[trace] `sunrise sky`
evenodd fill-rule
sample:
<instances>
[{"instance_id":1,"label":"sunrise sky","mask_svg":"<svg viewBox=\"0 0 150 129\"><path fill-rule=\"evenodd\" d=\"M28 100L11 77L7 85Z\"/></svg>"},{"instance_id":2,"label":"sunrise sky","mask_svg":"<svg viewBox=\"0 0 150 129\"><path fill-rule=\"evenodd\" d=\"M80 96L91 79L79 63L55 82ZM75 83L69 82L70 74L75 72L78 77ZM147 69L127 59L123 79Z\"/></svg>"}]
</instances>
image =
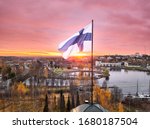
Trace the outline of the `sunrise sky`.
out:
<instances>
[{"instance_id":1,"label":"sunrise sky","mask_svg":"<svg viewBox=\"0 0 150 129\"><path fill-rule=\"evenodd\" d=\"M28 56L33 55L59 55L58 46L59 43L65 40L91 22L92 19L94 19L94 52L101 55L106 54L133 54L137 52L145 54L150 54L150 0L0 0L0 56L17 55L21 56L24 55Z\"/></svg>"}]
</instances>

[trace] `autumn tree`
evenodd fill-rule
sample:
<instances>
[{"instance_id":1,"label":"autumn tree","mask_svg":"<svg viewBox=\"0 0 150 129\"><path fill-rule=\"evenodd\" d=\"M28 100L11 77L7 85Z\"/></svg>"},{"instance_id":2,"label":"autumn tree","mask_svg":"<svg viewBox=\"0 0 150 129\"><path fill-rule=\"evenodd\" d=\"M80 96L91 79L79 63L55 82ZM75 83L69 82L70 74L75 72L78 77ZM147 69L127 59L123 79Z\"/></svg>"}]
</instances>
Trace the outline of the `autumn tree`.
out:
<instances>
[{"instance_id":1,"label":"autumn tree","mask_svg":"<svg viewBox=\"0 0 150 129\"><path fill-rule=\"evenodd\" d=\"M56 95L53 95L53 103L52 107L53 111L57 111L58 110L57 101Z\"/></svg>"},{"instance_id":2,"label":"autumn tree","mask_svg":"<svg viewBox=\"0 0 150 129\"><path fill-rule=\"evenodd\" d=\"M98 100L100 104L101 105L105 108L110 111L123 111L123 104L122 106L120 102L120 105L118 101L118 103L114 103L112 100L112 95L111 91L107 88L108 89L101 89L100 87L96 86L94 86L94 99L95 101Z\"/></svg>"},{"instance_id":3,"label":"autumn tree","mask_svg":"<svg viewBox=\"0 0 150 129\"><path fill-rule=\"evenodd\" d=\"M21 82L18 84L17 85L16 89L19 96L18 98L19 98L18 102L19 100L19 104L17 108L17 111L26 111L26 110L29 106L30 105L26 105L23 100L22 102L22 99L25 99L25 97L26 93L30 90ZM22 98L22 97L23 97L24 98Z\"/></svg>"},{"instance_id":4,"label":"autumn tree","mask_svg":"<svg viewBox=\"0 0 150 129\"><path fill-rule=\"evenodd\" d=\"M98 100L101 105L105 108L107 108L107 106L106 106L108 102L105 100L107 100L105 94L104 95L105 90L104 89L100 89L97 85L97 87L94 87L94 101Z\"/></svg>"},{"instance_id":5,"label":"autumn tree","mask_svg":"<svg viewBox=\"0 0 150 129\"><path fill-rule=\"evenodd\" d=\"M119 112L123 112L124 110L123 104L120 102L118 104L118 110Z\"/></svg>"},{"instance_id":6,"label":"autumn tree","mask_svg":"<svg viewBox=\"0 0 150 129\"><path fill-rule=\"evenodd\" d=\"M26 94L29 90L21 81L17 86L17 90L20 96L22 96Z\"/></svg>"}]
</instances>

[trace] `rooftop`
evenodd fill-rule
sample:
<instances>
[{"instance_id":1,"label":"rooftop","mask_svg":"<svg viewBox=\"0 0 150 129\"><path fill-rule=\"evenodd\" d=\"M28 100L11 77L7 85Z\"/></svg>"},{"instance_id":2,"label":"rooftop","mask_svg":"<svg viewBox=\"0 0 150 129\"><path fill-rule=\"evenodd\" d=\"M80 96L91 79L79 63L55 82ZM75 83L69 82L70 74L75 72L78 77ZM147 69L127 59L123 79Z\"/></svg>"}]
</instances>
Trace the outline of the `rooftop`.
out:
<instances>
[{"instance_id":1,"label":"rooftop","mask_svg":"<svg viewBox=\"0 0 150 129\"><path fill-rule=\"evenodd\" d=\"M102 105L96 104L83 104L76 107L77 108L72 109L72 112L106 112L108 111L101 106Z\"/></svg>"}]
</instances>

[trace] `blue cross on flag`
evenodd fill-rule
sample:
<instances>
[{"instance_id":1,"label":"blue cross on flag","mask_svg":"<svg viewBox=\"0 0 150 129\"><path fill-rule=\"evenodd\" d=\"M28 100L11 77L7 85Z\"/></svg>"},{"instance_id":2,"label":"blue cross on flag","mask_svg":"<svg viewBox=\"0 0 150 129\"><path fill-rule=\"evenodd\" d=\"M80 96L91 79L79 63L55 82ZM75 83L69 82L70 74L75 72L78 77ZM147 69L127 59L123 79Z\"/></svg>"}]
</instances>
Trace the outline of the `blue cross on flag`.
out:
<instances>
[{"instance_id":1,"label":"blue cross on flag","mask_svg":"<svg viewBox=\"0 0 150 129\"><path fill-rule=\"evenodd\" d=\"M63 52L63 57L66 59L71 56L77 53L82 52L87 52L91 51L92 39L92 23L91 23L85 27L78 32L76 33L72 36L66 40L59 44L58 50L62 52Z\"/></svg>"}]
</instances>

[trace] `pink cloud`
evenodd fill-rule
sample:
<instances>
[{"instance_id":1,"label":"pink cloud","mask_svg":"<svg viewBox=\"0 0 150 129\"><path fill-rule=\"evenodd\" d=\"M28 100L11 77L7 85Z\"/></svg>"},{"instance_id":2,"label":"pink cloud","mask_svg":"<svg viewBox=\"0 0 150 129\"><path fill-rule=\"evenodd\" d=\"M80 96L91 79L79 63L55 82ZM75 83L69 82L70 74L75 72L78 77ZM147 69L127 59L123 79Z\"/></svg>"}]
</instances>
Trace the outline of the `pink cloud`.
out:
<instances>
[{"instance_id":1,"label":"pink cloud","mask_svg":"<svg viewBox=\"0 0 150 129\"><path fill-rule=\"evenodd\" d=\"M125 53L133 53L138 51L142 53L144 52L144 45L148 48L150 47L149 43L150 39L150 5L148 0L141 0L143 1L135 0L136 1L130 0L125 1L117 0L110 1L108 0L73 0L69 2L66 0L57 0L53 1L47 0L0 0L0 49L20 50L41 51L57 51L57 47L59 43L67 38L83 27L91 21L91 19L94 19L94 49L96 53L110 53L110 52L118 54Z\"/></svg>"}]
</instances>

